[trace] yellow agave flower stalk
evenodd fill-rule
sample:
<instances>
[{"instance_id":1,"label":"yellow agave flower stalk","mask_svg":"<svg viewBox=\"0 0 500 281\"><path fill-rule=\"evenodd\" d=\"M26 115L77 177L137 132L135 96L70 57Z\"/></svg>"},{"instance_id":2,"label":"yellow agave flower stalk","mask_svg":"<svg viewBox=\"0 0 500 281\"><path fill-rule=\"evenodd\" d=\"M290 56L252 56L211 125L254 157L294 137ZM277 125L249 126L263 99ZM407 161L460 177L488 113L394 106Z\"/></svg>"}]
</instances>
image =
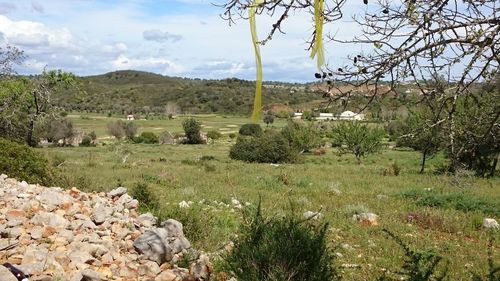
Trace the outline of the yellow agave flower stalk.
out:
<instances>
[{"instance_id":1,"label":"yellow agave flower stalk","mask_svg":"<svg viewBox=\"0 0 500 281\"><path fill-rule=\"evenodd\" d=\"M249 9L249 19L252 41L254 48L256 63L256 86L253 111L252 114L252 121L257 122L261 119L262 96L262 62L260 50L260 44L258 38L256 26L256 13L258 8L265 0L254 0ZM310 55L313 60L316 56L318 71L325 64L325 56L323 42L324 8L324 0L315 0L314 7L315 31L315 41Z\"/></svg>"},{"instance_id":2,"label":"yellow agave flower stalk","mask_svg":"<svg viewBox=\"0 0 500 281\"><path fill-rule=\"evenodd\" d=\"M258 6L264 2L264 0L254 0L253 4L250 6L249 13L249 18L252 40L254 48L256 63L256 88L255 92L254 105L252 115L252 121L257 122L261 119L262 96L262 63L258 38L256 27L256 13Z\"/></svg>"},{"instance_id":3,"label":"yellow agave flower stalk","mask_svg":"<svg viewBox=\"0 0 500 281\"><path fill-rule=\"evenodd\" d=\"M315 31L315 39L313 47L311 53L310 57L314 59L315 56L317 60L317 67L319 71L325 62L325 56L323 42L323 36L324 14L324 0L315 0L314 5L314 9Z\"/></svg>"}]
</instances>

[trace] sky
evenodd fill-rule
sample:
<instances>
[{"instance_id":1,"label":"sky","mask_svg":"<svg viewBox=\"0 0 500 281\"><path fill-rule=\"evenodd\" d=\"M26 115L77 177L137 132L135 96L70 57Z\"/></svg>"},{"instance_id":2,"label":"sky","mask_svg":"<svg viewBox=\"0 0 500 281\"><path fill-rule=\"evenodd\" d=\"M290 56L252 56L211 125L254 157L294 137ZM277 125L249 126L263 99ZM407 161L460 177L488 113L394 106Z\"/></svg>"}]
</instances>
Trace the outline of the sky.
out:
<instances>
[{"instance_id":1,"label":"sky","mask_svg":"<svg viewBox=\"0 0 500 281\"><path fill-rule=\"evenodd\" d=\"M16 70L21 74L39 74L45 69L63 69L79 76L96 75L118 70L129 69L147 71L170 76L214 79L235 78L255 80L255 61L248 21L240 20L231 26L219 16L224 10L211 3L221 4L225 0L0 0L0 46L13 45L25 51L28 59ZM315 62L309 58L306 41L313 30L311 14L299 13L291 16L284 26L285 35L278 35L261 48L264 67L264 80L272 81L303 82L314 80ZM327 59L330 65L340 64L353 49L326 43ZM327 31L335 33L337 37L351 36L355 26L348 21L339 26L330 27ZM273 22L269 17L258 18L259 37L263 38Z\"/></svg>"}]
</instances>

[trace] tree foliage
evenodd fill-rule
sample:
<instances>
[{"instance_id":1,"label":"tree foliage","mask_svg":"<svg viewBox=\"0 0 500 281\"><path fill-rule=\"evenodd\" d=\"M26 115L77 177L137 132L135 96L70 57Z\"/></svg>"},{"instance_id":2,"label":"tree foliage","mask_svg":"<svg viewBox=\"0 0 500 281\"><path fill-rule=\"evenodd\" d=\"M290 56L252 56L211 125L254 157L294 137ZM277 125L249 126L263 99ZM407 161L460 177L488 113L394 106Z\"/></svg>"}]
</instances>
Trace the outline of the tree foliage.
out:
<instances>
[{"instance_id":1,"label":"tree foliage","mask_svg":"<svg viewBox=\"0 0 500 281\"><path fill-rule=\"evenodd\" d=\"M0 173L4 173L11 177L16 178L19 180L24 180L31 183L38 183L48 185L52 184L54 179L54 175L48 164L48 160L28 146L1 138L0 139Z\"/></svg>"},{"instance_id":2,"label":"tree foliage","mask_svg":"<svg viewBox=\"0 0 500 281\"><path fill-rule=\"evenodd\" d=\"M361 158L365 156L379 151L382 147L382 139L384 135L383 130L376 128L369 128L366 124L362 124L356 121L350 121L346 122L342 122L333 128L331 134L332 144L337 147L339 153L341 154L350 153L354 155L359 163L361 163Z\"/></svg>"},{"instance_id":3,"label":"tree foliage","mask_svg":"<svg viewBox=\"0 0 500 281\"><path fill-rule=\"evenodd\" d=\"M340 279L332 265L333 258L328 249L326 236L327 224L314 225L309 221L301 220L293 216L285 217L277 217L265 218L259 204L256 211L246 217L247 223L242 224L241 233L235 243L234 250L226 257L224 266L228 271L233 272L238 280L249 281L277 280L318 281L338 280Z\"/></svg>"},{"instance_id":4,"label":"tree foliage","mask_svg":"<svg viewBox=\"0 0 500 281\"><path fill-rule=\"evenodd\" d=\"M281 132L279 132L272 130L268 130L257 136L252 136L240 135L237 140L236 144L231 147L229 154L230 158L247 162L270 163L294 163L297 159L298 151L293 148Z\"/></svg>"},{"instance_id":5,"label":"tree foliage","mask_svg":"<svg viewBox=\"0 0 500 281\"><path fill-rule=\"evenodd\" d=\"M322 146L322 140L317 129L315 128L313 123L307 124L303 122L297 121L289 121L286 126L282 130L283 135L294 149L301 152L309 152L313 149Z\"/></svg>"},{"instance_id":6,"label":"tree foliage","mask_svg":"<svg viewBox=\"0 0 500 281\"><path fill-rule=\"evenodd\" d=\"M186 139L186 143L189 144L201 144L204 142L202 138L200 133L201 127L201 123L195 119L193 118L189 118L185 120L184 120L182 124L185 133Z\"/></svg>"},{"instance_id":7,"label":"tree foliage","mask_svg":"<svg viewBox=\"0 0 500 281\"><path fill-rule=\"evenodd\" d=\"M45 120L56 117L55 107L51 101L52 93L58 89L66 87L74 81L74 75L60 70L53 70L51 71L45 71L40 75L31 78L21 77L11 77L0 80L0 122L2 129L0 129L1 136L15 140L22 140L31 146L36 146L39 140L36 134L37 129L44 124Z\"/></svg>"},{"instance_id":8,"label":"tree foliage","mask_svg":"<svg viewBox=\"0 0 500 281\"><path fill-rule=\"evenodd\" d=\"M403 127L399 137L397 140L397 145L409 147L422 153L421 174L424 170L427 157L435 154L442 148L443 142L443 135L440 131L440 127L435 125L433 120L429 118L428 113L424 111L422 112L415 112L403 121Z\"/></svg>"}]
</instances>

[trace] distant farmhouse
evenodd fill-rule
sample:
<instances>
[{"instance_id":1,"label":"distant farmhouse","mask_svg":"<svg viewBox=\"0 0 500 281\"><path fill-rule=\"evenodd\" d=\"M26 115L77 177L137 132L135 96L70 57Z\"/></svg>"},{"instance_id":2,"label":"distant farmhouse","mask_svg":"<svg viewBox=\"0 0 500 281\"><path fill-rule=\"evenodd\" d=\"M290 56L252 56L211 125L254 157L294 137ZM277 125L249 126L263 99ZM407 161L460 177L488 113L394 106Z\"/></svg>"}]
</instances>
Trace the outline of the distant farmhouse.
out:
<instances>
[{"instance_id":1,"label":"distant farmhouse","mask_svg":"<svg viewBox=\"0 0 500 281\"><path fill-rule=\"evenodd\" d=\"M351 111L345 111L340 114L334 115L336 114L330 113L319 113L319 116L315 117L313 117L317 120L363 120L365 119L365 115L360 113L358 114ZM304 113L300 112L295 112L293 118L296 119L302 119Z\"/></svg>"},{"instance_id":2,"label":"distant farmhouse","mask_svg":"<svg viewBox=\"0 0 500 281\"><path fill-rule=\"evenodd\" d=\"M135 120L134 115L130 114L128 115L126 116L128 117L126 117L128 121L132 121Z\"/></svg>"}]
</instances>

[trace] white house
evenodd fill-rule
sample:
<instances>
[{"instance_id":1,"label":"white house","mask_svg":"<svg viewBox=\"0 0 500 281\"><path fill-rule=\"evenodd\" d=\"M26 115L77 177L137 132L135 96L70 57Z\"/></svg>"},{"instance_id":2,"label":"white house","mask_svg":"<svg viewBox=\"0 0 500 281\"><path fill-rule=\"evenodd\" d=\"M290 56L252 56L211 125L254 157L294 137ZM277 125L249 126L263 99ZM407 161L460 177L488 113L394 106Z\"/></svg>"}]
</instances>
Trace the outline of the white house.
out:
<instances>
[{"instance_id":1,"label":"white house","mask_svg":"<svg viewBox=\"0 0 500 281\"><path fill-rule=\"evenodd\" d=\"M129 114L128 116L127 114L127 120L131 121L135 120L134 115Z\"/></svg>"},{"instance_id":2,"label":"white house","mask_svg":"<svg viewBox=\"0 0 500 281\"><path fill-rule=\"evenodd\" d=\"M358 114L351 111L345 111L338 115L337 118L339 120L364 120L364 114Z\"/></svg>"},{"instance_id":3,"label":"white house","mask_svg":"<svg viewBox=\"0 0 500 281\"><path fill-rule=\"evenodd\" d=\"M331 120L335 119L335 117L333 113L319 113L319 116L314 119L319 120Z\"/></svg>"},{"instance_id":4,"label":"white house","mask_svg":"<svg viewBox=\"0 0 500 281\"><path fill-rule=\"evenodd\" d=\"M293 118L296 119L301 119L303 115L303 113L301 112L295 112Z\"/></svg>"}]
</instances>

